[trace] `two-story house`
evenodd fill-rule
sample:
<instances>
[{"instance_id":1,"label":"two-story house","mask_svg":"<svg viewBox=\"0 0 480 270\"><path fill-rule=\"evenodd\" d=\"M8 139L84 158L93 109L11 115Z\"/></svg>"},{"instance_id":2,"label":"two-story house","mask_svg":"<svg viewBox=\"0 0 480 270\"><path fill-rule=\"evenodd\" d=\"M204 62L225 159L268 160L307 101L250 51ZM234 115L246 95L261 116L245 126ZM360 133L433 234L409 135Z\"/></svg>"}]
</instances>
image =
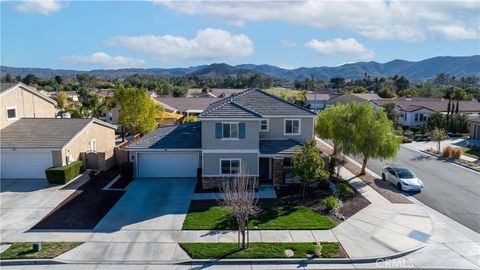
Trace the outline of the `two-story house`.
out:
<instances>
[{"instance_id":1,"label":"two-story house","mask_svg":"<svg viewBox=\"0 0 480 270\"><path fill-rule=\"evenodd\" d=\"M289 177L288 171L291 166L291 159L294 151L300 148L306 141L314 139L314 123L316 114L306 109L257 89L250 89L218 101L209 105L198 118L198 122L178 126L162 127L147 135L127 148L130 159L134 164L136 177L141 178L174 177L194 177L201 176L203 187L208 188L220 186L222 182L239 174L248 175L256 178L263 182L267 181L276 185L284 184Z\"/></svg>"},{"instance_id":2,"label":"two-story house","mask_svg":"<svg viewBox=\"0 0 480 270\"><path fill-rule=\"evenodd\" d=\"M0 129L2 129L19 119L24 117L35 118L55 118L58 111L56 107L56 101L41 93L34 88L28 86L22 83L0 83Z\"/></svg>"}]
</instances>

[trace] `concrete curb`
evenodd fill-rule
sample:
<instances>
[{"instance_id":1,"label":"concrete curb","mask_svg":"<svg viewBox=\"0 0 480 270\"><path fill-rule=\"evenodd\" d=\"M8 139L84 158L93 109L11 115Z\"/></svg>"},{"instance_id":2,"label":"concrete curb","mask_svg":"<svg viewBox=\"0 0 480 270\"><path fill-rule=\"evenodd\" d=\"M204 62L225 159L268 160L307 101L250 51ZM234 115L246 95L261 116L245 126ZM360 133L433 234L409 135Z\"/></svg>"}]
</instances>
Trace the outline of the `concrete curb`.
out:
<instances>
[{"instance_id":1,"label":"concrete curb","mask_svg":"<svg viewBox=\"0 0 480 270\"><path fill-rule=\"evenodd\" d=\"M472 170L476 172L480 172L480 169L474 168L466 165L462 163L460 163L454 160L437 155L434 154L424 150L417 150L418 151L422 153L426 154L430 156L438 158L439 160L446 161L450 162L468 169ZM408 147L407 148L412 150L416 150Z\"/></svg>"},{"instance_id":2,"label":"concrete curb","mask_svg":"<svg viewBox=\"0 0 480 270\"><path fill-rule=\"evenodd\" d=\"M391 255L379 257L355 258L312 258L278 259L196 259L181 261L171 261L173 262L164 261L99 261L83 262L66 260L44 259L0 260L0 266L42 265L71 264L83 264L87 265L92 264L112 264L135 265L153 264L154 265L170 265L174 264L181 265L239 265L254 264L261 265L274 264L285 265L328 264L346 264L369 263L374 263L380 261L390 260L402 257L418 250L422 249L426 245L422 245L409 250L399 252Z\"/></svg>"}]
</instances>

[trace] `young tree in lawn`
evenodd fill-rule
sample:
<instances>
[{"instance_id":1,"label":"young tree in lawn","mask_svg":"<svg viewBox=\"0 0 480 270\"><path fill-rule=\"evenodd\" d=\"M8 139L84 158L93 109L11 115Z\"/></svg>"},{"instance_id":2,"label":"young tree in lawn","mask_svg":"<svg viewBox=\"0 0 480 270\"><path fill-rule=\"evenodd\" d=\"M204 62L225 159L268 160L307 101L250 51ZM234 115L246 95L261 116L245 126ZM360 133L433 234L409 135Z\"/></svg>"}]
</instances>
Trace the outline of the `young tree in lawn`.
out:
<instances>
[{"instance_id":1,"label":"young tree in lawn","mask_svg":"<svg viewBox=\"0 0 480 270\"><path fill-rule=\"evenodd\" d=\"M60 109L64 110L67 104L67 95L65 91L60 91L58 94L57 101L57 105Z\"/></svg>"},{"instance_id":2,"label":"young tree in lawn","mask_svg":"<svg viewBox=\"0 0 480 270\"><path fill-rule=\"evenodd\" d=\"M244 175L245 168L242 168L240 174L231 179L225 179L222 186L220 188L221 193L219 202L219 205L230 210L233 217L236 221L238 228L238 245L244 248L248 247L249 242L248 233L248 223L251 216L256 215L259 211L257 206L258 198L255 192L256 182L255 178Z\"/></svg>"},{"instance_id":3,"label":"young tree in lawn","mask_svg":"<svg viewBox=\"0 0 480 270\"><path fill-rule=\"evenodd\" d=\"M348 132L349 138L343 142L343 146L345 153L359 156L363 156L361 174L365 174L366 166L369 158L380 158L378 159L394 158L398 151L402 139L398 131L395 129L392 121L388 119L387 114L382 110L374 110L369 103L354 103L349 106L349 112L347 122L343 124Z\"/></svg>"},{"instance_id":4,"label":"young tree in lawn","mask_svg":"<svg viewBox=\"0 0 480 270\"><path fill-rule=\"evenodd\" d=\"M305 191L305 187L310 183L317 181L323 181L328 178L329 174L324 168L324 162L321 156L319 151L316 147L316 141L312 140L314 141L306 142L302 149L298 151L294 154L293 161L292 175L295 177L299 176L302 187L302 197L304 197Z\"/></svg>"},{"instance_id":5,"label":"young tree in lawn","mask_svg":"<svg viewBox=\"0 0 480 270\"><path fill-rule=\"evenodd\" d=\"M155 101L150 98L145 90L134 88L119 88L117 91L117 98L120 106L119 115L119 122L127 133L132 134L136 134L141 133L145 134L154 130L157 127L156 118L161 108L155 104Z\"/></svg>"},{"instance_id":6,"label":"young tree in lawn","mask_svg":"<svg viewBox=\"0 0 480 270\"><path fill-rule=\"evenodd\" d=\"M431 140L436 141L437 143L437 151L440 152L441 148L441 141L447 139L448 137L444 129L442 128L434 128L434 130L432 131L430 136Z\"/></svg>"}]
</instances>

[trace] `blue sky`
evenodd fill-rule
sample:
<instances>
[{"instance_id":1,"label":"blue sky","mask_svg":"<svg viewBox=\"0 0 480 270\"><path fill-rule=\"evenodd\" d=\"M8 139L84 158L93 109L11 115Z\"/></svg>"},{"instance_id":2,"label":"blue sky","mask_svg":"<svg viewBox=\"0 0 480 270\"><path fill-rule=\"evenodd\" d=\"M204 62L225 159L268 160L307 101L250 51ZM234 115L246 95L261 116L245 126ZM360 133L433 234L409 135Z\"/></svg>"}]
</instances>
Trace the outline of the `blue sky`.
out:
<instances>
[{"instance_id":1,"label":"blue sky","mask_svg":"<svg viewBox=\"0 0 480 270\"><path fill-rule=\"evenodd\" d=\"M470 55L479 54L479 1L454 2L370 1L338 1L276 2L224 2L202 1L178 2L163 1L133 2L81 2L77 1L59 2L49 0L38 2L1 2L1 65L18 67L38 67L87 70L99 68L150 67L168 68L223 62L230 64L252 63L257 64L269 64L290 68L305 66L334 66L349 62L368 61L387 62L395 59L418 60L444 55Z\"/></svg>"}]
</instances>

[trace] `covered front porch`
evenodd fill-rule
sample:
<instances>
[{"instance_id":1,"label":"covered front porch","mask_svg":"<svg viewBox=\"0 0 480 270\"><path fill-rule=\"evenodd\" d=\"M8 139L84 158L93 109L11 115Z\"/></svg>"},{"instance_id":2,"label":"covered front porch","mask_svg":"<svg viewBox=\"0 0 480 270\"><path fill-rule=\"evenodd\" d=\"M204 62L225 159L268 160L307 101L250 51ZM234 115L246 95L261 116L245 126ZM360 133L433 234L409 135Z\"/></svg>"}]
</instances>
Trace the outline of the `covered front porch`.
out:
<instances>
[{"instance_id":1,"label":"covered front porch","mask_svg":"<svg viewBox=\"0 0 480 270\"><path fill-rule=\"evenodd\" d=\"M294 152L302 147L302 144L292 139L286 140L260 140L259 170L259 180L260 184L272 184L275 186L279 186L294 182L295 181L291 175L292 165L292 159Z\"/></svg>"}]
</instances>

